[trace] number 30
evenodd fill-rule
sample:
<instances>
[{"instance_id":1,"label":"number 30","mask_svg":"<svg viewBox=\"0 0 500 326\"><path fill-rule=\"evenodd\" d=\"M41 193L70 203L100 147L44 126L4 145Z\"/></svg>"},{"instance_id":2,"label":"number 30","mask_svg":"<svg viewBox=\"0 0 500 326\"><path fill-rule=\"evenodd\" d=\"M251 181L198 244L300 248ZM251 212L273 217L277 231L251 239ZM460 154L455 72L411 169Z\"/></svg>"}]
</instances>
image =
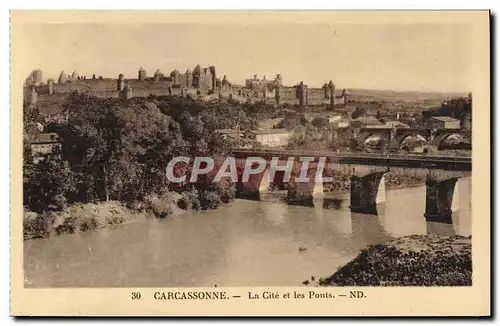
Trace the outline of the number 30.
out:
<instances>
[{"instance_id":1,"label":"number 30","mask_svg":"<svg viewBox=\"0 0 500 326\"><path fill-rule=\"evenodd\" d=\"M131 299L134 300L139 300L141 297L141 293L139 292L132 292L132 296Z\"/></svg>"}]
</instances>

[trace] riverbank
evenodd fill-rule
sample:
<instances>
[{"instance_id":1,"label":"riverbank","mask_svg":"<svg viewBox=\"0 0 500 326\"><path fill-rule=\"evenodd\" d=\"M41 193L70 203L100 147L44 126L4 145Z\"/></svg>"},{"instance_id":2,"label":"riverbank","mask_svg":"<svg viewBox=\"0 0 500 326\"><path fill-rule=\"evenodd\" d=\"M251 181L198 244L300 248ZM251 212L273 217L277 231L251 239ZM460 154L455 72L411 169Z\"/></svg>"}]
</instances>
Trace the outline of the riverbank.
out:
<instances>
[{"instance_id":1,"label":"riverbank","mask_svg":"<svg viewBox=\"0 0 500 326\"><path fill-rule=\"evenodd\" d=\"M471 237L454 236L448 237L443 237L435 235L414 235L396 239L384 244L372 245L365 249L354 259L339 269L332 275L324 279L319 279L319 285L324 286L468 286L472 285Z\"/></svg>"},{"instance_id":2,"label":"riverbank","mask_svg":"<svg viewBox=\"0 0 500 326\"><path fill-rule=\"evenodd\" d=\"M26 240L37 238L44 238L55 235L83 232L91 230L103 228L107 226L127 223L139 218L146 218L150 215L145 212L141 212L130 209L120 202L112 201L95 204L93 203L79 203L69 206L61 211L39 213L28 211L24 211L23 228L23 238Z\"/></svg>"},{"instance_id":3,"label":"riverbank","mask_svg":"<svg viewBox=\"0 0 500 326\"><path fill-rule=\"evenodd\" d=\"M214 201L207 203L200 203L197 192L187 191L181 194L174 192L168 192L162 196L155 195L146 197L144 201L131 203L124 203L117 201L112 201L96 203L77 203L70 205L59 211L52 211L40 213L25 211L23 217L23 237L25 240L37 238L43 238L56 235L65 234L70 234L98 229L113 225L128 223L138 219L170 218L179 216L186 212L191 210L208 209L215 209L220 202L230 201L232 199Z\"/></svg>"}]
</instances>

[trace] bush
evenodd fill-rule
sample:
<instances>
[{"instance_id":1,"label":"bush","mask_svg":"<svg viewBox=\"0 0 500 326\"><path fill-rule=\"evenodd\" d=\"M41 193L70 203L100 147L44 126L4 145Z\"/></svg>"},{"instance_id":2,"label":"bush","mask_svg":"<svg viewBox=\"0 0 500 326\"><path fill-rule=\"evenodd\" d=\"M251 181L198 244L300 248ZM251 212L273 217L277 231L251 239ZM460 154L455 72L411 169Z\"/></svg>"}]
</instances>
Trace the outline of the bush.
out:
<instances>
[{"instance_id":1,"label":"bush","mask_svg":"<svg viewBox=\"0 0 500 326\"><path fill-rule=\"evenodd\" d=\"M182 197L178 202L177 204L180 209L187 210L199 210L201 207L199 198L199 194L197 189L194 188L189 190L182 192Z\"/></svg>"},{"instance_id":2,"label":"bush","mask_svg":"<svg viewBox=\"0 0 500 326\"><path fill-rule=\"evenodd\" d=\"M173 205L176 205L170 201L166 196L158 197L160 196L153 194L155 195L150 195L145 198L146 206L157 218L165 218L169 216L173 215L174 210Z\"/></svg>"},{"instance_id":3,"label":"bush","mask_svg":"<svg viewBox=\"0 0 500 326\"><path fill-rule=\"evenodd\" d=\"M331 276L320 281L320 285L362 286L472 286L472 268L471 245L470 239L458 236L452 237L418 236L411 236L398 239L391 243L373 245L364 250L353 260L341 268Z\"/></svg>"},{"instance_id":4,"label":"bush","mask_svg":"<svg viewBox=\"0 0 500 326\"><path fill-rule=\"evenodd\" d=\"M200 203L201 209L205 210L212 209L216 209L221 202L221 198L219 194L215 191L206 190L202 190L201 192L200 190Z\"/></svg>"},{"instance_id":5,"label":"bush","mask_svg":"<svg viewBox=\"0 0 500 326\"><path fill-rule=\"evenodd\" d=\"M106 203L94 204L90 203L86 204L78 203L68 207L62 211L58 212L45 212L40 214L33 212L26 211L24 214L24 226L23 233L24 239L47 237L52 234L75 233L81 231L86 231L105 227L107 225L119 224L133 219L137 214L131 211L124 206L117 202L111 201Z\"/></svg>"}]
</instances>

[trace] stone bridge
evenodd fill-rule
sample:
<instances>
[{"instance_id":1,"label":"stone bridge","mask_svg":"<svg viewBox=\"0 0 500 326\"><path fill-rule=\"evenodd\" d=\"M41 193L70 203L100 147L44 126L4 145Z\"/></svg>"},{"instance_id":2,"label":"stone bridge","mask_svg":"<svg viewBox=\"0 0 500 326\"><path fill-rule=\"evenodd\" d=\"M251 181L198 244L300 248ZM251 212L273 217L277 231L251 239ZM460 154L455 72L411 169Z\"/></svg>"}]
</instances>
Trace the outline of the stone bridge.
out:
<instances>
[{"instance_id":1,"label":"stone bridge","mask_svg":"<svg viewBox=\"0 0 500 326\"><path fill-rule=\"evenodd\" d=\"M406 155L356 155L352 153L336 153L328 152L249 149L233 149L232 153L236 159L238 174L237 192L239 196L247 198L260 198L260 195L267 192L271 183L282 189L287 189L287 199L290 204L305 205L310 205L313 200L324 195L324 183L331 182L325 174L325 170L337 171L350 175L350 208L352 212L371 214L377 214L377 205L385 202L385 173L392 172L398 174L414 175L426 180L427 193L426 218L430 221L448 221L451 216L455 185L460 178L471 176L472 167L470 158ZM266 163L259 173L250 175L246 182L241 181L244 168L248 158L259 157L264 158ZM253 162L252 169L257 165ZM289 169L284 171L287 164ZM303 164L305 160L309 164Z\"/></svg>"},{"instance_id":2,"label":"stone bridge","mask_svg":"<svg viewBox=\"0 0 500 326\"><path fill-rule=\"evenodd\" d=\"M451 129L447 128L439 129L417 128L388 128L390 127L382 128L368 127L366 128L360 128L358 134L357 139L358 143L363 147L365 146L365 141L370 137L374 136L381 140L381 149L383 150L389 147L396 149L400 149L404 141L409 137L420 137L426 140L427 144L435 146L438 150L442 149L444 143L451 135L458 135L467 139L467 137L462 129Z\"/></svg>"}]
</instances>

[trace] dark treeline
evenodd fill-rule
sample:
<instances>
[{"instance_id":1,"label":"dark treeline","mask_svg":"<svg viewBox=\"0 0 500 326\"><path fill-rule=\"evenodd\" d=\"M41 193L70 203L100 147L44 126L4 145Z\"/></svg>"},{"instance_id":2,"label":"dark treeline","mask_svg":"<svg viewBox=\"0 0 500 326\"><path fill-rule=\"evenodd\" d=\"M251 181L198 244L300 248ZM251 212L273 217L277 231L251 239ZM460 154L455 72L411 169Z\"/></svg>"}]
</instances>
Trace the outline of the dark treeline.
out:
<instances>
[{"instance_id":1,"label":"dark treeline","mask_svg":"<svg viewBox=\"0 0 500 326\"><path fill-rule=\"evenodd\" d=\"M470 94L466 97L460 97L454 98L448 101L444 101L440 107L430 109L422 112L423 116L427 119L433 116L447 116L463 121L467 116L472 119L472 95Z\"/></svg>"},{"instance_id":2,"label":"dark treeline","mask_svg":"<svg viewBox=\"0 0 500 326\"><path fill-rule=\"evenodd\" d=\"M74 92L70 97L70 102L64 106L62 113L69 118L66 122L50 123L43 132L56 132L61 138L61 153L53 153L35 165L30 150L30 142L38 131L35 124L39 116L36 106L25 104L24 109L24 201L26 208L34 212L57 211L65 208L68 204L76 202L86 203L116 200L128 203L140 201L153 194L160 196L166 192L175 190L191 200L184 205L193 208L215 208L219 202L228 202L234 195L233 186L226 183L186 185L170 184L166 177L166 166L174 156L197 156L224 155L229 144L215 133L216 129L234 128L238 126L243 130L257 127L257 117L272 115L270 108L262 104L208 103L177 97L153 97L129 100L97 98Z\"/></svg>"}]
</instances>

